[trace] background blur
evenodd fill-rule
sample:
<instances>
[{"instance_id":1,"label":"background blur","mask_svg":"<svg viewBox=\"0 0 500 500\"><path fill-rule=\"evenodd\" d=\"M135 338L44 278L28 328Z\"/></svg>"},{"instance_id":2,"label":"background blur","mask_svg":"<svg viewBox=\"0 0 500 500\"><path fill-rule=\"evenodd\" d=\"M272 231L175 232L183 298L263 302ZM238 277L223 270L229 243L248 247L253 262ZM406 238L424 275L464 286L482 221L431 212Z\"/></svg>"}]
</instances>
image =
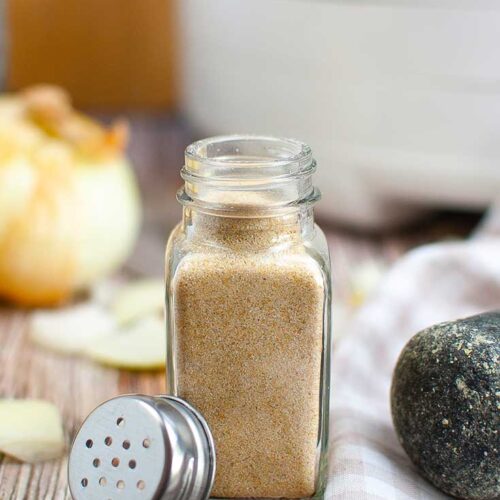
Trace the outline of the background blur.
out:
<instances>
[{"instance_id":1,"label":"background blur","mask_svg":"<svg viewBox=\"0 0 500 500\"><path fill-rule=\"evenodd\" d=\"M324 195L315 212L328 240L332 259L334 349L349 338L348 324L363 303L377 298L376 289L387 269L410 249L425 243L468 238L500 191L500 0L0 0L0 92L16 92L34 84L49 83L66 88L80 110L108 124L123 116L130 122L129 156L142 194L143 223L134 251L121 271L107 279L107 272L120 266L135 240L140 210L120 144L126 143L125 126L105 131L72 110L63 96L43 95L15 122L16 106L5 98L0 105L0 217L0 247L0 361L0 398L41 398L54 403L63 417L65 442L68 447L84 417L101 401L122 393L160 394L165 392L163 303L164 299L163 269L165 244L170 230L182 217L176 198L185 147L194 140L216 134L255 133L294 137L310 144L319 165L314 181ZM481 290L489 302L496 300L486 263L495 266L494 249L473 259L467 249L460 259L424 250L402 272L393 295L402 297L401 305L382 301L386 314L364 320L369 325L358 338L367 350L355 357L368 370L380 364L388 375L393 365L380 348L384 340L395 353L404 334L436 321L476 311ZM0 498L70 498L66 483L66 458L34 465L0 456ZM119 294L125 314L136 314L134 326L153 314L157 328L128 337L131 322L111 333L108 325L90 338L86 310L114 321ZM105 146L109 140L118 154L113 168L97 153L90 162L80 146ZM42 292L69 282L62 309L41 310L24 307L55 305ZM92 361L85 350L107 340L96 335L114 333L103 365ZM9 302L9 277L19 297L41 289L39 301ZM150 345L162 368L155 371L145 362L142 347ZM40 150L56 145L38 159L29 147L31 138L42 137ZM34 335L37 318L45 319L46 349ZM130 364L109 363L118 356L132 357L145 371L130 371ZM428 276L418 265L427 256L441 256L437 267L431 257ZM473 307L461 309L452 301L462 293ZM144 292L142 277L158 277ZM398 471L384 455L384 466ZM11 162L11 147L21 151ZM374 442L386 444L386 433ZM353 462L371 471L357 457Z\"/></svg>"},{"instance_id":2,"label":"background blur","mask_svg":"<svg viewBox=\"0 0 500 500\"><path fill-rule=\"evenodd\" d=\"M478 218L465 215L440 215L437 222L424 215L435 210L479 214L493 201L500 185L500 170L496 162L500 152L500 53L494 48L500 45L500 11L495 0L356 1L282 0L140 0L86 0L3 0L0 45L3 88L14 91L39 82L60 84L72 94L76 105L105 121L124 115L130 119L132 128L130 152L142 189L145 206L145 224L139 246L142 250L130 265L141 273L161 270L164 239L181 214L173 195L179 185L184 146L193 140L213 134L244 132L291 136L310 143L320 166L316 180L324 195L316 213L323 224L350 239L372 242L396 235L417 241L466 234Z\"/></svg>"}]
</instances>

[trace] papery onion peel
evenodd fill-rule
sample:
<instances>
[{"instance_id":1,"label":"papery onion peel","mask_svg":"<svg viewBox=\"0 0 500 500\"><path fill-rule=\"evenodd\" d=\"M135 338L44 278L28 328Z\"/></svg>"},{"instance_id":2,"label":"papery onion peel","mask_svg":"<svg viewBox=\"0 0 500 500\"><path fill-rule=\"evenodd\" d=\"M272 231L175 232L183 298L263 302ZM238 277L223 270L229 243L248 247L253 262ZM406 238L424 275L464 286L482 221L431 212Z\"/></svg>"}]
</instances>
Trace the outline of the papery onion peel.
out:
<instances>
[{"instance_id":1,"label":"papery onion peel","mask_svg":"<svg viewBox=\"0 0 500 500\"><path fill-rule=\"evenodd\" d=\"M129 162L124 153L127 131L122 121L108 129L73 110L65 93L54 87L37 87L18 95L0 97L0 297L25 305L45 306L57 304L69 298L75 291L85 288L99 278L115 270L127 258L136 239L140 221L140 203L136 182Z\"/></svg>"}]
</instances>

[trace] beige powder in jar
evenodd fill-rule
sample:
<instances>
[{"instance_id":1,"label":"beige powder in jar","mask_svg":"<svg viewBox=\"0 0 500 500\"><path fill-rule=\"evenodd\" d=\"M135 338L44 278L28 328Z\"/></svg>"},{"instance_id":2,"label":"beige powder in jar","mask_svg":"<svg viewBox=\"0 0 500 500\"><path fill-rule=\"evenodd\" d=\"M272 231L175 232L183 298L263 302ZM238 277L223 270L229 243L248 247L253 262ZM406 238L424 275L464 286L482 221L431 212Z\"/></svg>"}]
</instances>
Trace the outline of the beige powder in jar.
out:
<instances>
[{"instance_id":1,"label":"beige powder in jar","mask_svg":"<svg viewBox=\"0 0 500 500\"><path fill-rule=\"evenodd\" d=\"M256 219L212 217L199 215L198 241L209 240L221 245L202 245L184 258L177 269L173 284L177 393L202 412L212 431L216 445L217 468L213 497L273 497L300 498L312 496L315 490L320 412L320 388L323 336L324 290L323 276L316 262L294 240L300 228L279 217ZM283 248L271 252L261 251L271 244Z\"/></svg>"}]
</instances>

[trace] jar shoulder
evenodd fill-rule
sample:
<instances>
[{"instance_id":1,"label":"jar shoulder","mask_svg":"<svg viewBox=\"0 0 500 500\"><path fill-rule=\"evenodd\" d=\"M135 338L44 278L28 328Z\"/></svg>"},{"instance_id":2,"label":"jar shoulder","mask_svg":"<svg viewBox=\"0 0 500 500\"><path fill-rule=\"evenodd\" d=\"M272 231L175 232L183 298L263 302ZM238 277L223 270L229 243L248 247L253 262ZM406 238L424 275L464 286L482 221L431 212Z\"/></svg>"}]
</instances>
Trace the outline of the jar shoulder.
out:
<instances>
[{"instance_id":1,"label":"jar shoulder","mask_svg":"<svg viewBox=\"0 0 500 500\"><path fill-rule=\"evenodd\" d=\"M316 260L321 263L322 267L330 273L331 264L330 259L330 255L328 243L325 233L319 225L314 224L314 230L311 238L307 240L306 245L314 252Z\"/></svg>"},{"instance_id":2,"label":"jar shoulder","mask_svg":"<svg viewBox=\"0 0 500 500\"><path fill-rule=\"evenodd\" d=\"M166 255L166 267L167 281L172 281L180 270L191 275L213 273L258 275L275 270L275 272L300 274L313 276L316 281L321 281L327 289L330 285L330 261L327 240L321 228L316 225L307 238L303 238L290 245L278 245L254 251L249 250L241 251L230 246L212 243L208 241L202 242L188 239L180 223L172 232L167 244Z\"/></svg>"}]
</instances>

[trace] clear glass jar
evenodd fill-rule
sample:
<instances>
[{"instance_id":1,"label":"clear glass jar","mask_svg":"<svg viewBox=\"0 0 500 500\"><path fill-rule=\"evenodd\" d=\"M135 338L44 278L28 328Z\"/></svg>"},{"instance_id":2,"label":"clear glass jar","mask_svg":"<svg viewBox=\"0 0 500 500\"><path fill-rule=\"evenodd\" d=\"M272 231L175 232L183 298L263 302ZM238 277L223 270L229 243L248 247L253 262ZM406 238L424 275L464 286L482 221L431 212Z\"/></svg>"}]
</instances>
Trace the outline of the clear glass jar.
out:
<instances>
[{"instance_id":1,"label":"clear glass jar","mask_svg":"<svg viewBox=\"0 0 500 500\"><path fill-rule=\"evenodd\" d=\"M312 207L320 195L311 182L315 166L310 147L297 141L256 136L229 136L206 139L193 144L186 149L186 163L181 173L185 183L177 198L183 206L183 219L169 237L166 254L167 354L167 385L170 394L184 398L204 415L216 440L217 468L213 496L217 498L323 498L326 480L329 400L331 305L331 280L328 247L322 231L314 224Z\"/></svg>"}]
</instances>

